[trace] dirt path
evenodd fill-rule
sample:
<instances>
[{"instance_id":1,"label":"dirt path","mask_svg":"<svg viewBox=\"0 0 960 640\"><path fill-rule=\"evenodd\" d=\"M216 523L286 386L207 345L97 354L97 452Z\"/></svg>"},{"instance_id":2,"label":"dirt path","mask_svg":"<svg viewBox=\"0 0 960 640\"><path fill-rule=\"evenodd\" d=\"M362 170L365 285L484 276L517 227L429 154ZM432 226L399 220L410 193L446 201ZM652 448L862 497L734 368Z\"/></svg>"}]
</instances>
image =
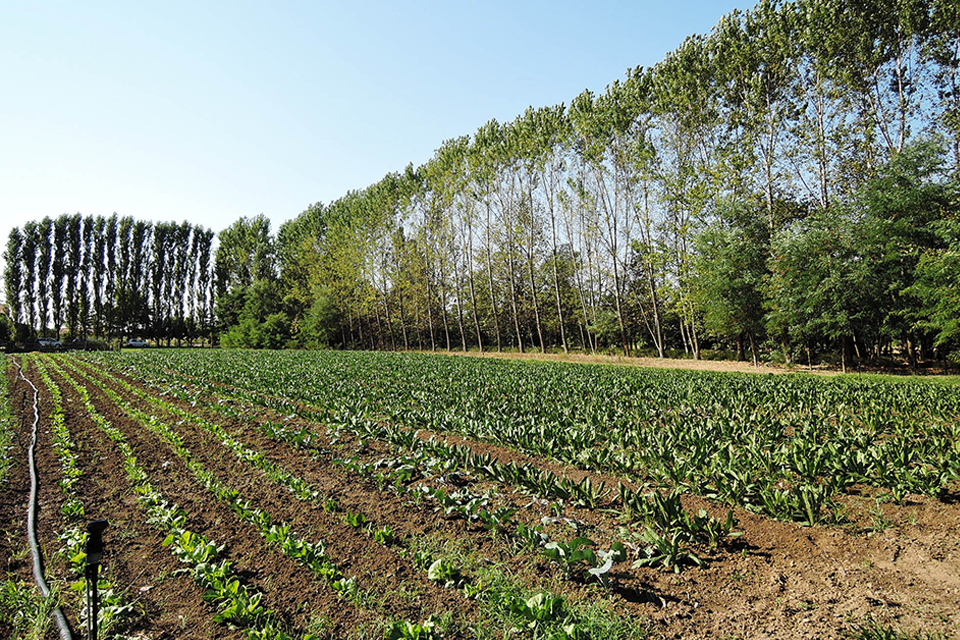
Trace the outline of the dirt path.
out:
<instances>
[{"instance_id":1,"label":"dirt path","mask_svg":"<svg viewBox=\"0 0 960 640\"><path fill-rule=\"evenodd\" d=\"M749 373L780 374L801 372L829 376L839 375L838 371L817 367L810 370L804 367L790 368L762 362L757 368L750 362L741 362L722 360L701 360L670 358L630 357L594 354L570 353L571 354L498 352L492 351L481 353L473 351L467 352L453 351L446 354L463 357L494 358L510 360L529 360L578 363L583 364L608 364L656 368ZM419 352L435 354L444 352Z\"/></svg>"}]
</instances>

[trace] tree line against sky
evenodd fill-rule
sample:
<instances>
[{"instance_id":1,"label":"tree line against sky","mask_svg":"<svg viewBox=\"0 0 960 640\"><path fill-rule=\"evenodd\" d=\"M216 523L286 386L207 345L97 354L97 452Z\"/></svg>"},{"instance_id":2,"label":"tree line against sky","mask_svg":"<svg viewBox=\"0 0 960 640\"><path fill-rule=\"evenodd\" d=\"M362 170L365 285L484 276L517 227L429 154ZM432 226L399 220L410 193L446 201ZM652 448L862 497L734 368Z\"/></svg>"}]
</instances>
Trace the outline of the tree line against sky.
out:
<instances>
[{"instance_id":1,"label":"tree line against sky","mask_svg":"<svg viewBox=\"0 0 960 640\"><path fill-rule=\"evenodd\" d=\"M33 221L11 231L7 241L5 282L7 306L20 340L35 336L84 338L89 337L151 336L156 338L195 339L209 334L214 322L211 289L213 278L211 258L215 232L187 223L151 223L118 216L88 216L63 214L59 217Z\"/></svg>"},{"instance_id":2,"label":"tree line against sky","mask_svg":"<svg viewBox=\"0 0 960 640\"><path fill-rule=\"evenodd\" d=\"M221 233L208 286L184 285L180 303L174 284L143 288L138 325L160 337L199 328L226 346L343 346L396 349L643 350L662 356L721 348L804 361L835 353L840 361L904 356L911 361L957 354L960 274L957 187L960 147L960 6L949 0L773 0L724 17L709 34L691 36L653 67L633 69L598 95L586 90L566 104L530 109L510 122L489 121L472 134L444 142L427 163L388 174L381 181L326 204L316 203L272 234L265 217L243 218ZM23 308L38 309L39 279ZM155 269L176 277L177 259Z\"/></svg>"}]
</instances>

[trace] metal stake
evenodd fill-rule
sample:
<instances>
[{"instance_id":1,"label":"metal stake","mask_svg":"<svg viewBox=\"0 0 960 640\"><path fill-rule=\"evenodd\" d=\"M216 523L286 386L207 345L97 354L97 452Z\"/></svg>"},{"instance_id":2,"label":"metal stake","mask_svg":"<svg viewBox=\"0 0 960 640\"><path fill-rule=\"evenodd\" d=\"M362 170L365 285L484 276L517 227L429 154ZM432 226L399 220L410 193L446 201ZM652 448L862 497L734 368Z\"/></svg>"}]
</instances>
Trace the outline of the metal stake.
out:
<instances>
[{"instance_id":1,"label":"metal stake","mask_svg":"<svg viewBox=\"0 0 960 640\"><path fill-rule=\"evenodd\" d=\"M99 565L104 552L104 546L102 534L109 524L105 519L88 522L86 527L88 534L86 549L85 579L86 579L88 603L87 619L88 625L88 640L98 640L98 594L97 590L99 577Z\"/></svg>"}]
</instances>

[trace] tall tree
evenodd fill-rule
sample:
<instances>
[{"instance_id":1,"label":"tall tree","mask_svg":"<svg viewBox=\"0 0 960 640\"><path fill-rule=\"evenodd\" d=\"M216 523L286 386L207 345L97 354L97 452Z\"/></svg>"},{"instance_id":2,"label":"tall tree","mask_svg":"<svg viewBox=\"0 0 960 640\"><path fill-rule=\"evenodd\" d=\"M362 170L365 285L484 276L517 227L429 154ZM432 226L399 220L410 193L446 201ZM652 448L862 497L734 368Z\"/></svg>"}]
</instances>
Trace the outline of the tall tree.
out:
<instances>
[{"instance_id":1,"label":"tall tree","mask_svg":"<svg viewBox=\"0 0 960 640\"><path fill-rule=\"evenodd\" d=\"M91 304L91 272L93 255L92 255L95 230L95 221L93 216L88 216L83 219L82 230L82 259L80 269L78 291L81 334L86 338L88 334Z\"/></svg>"},{"instance_id":2,"label":"tall tree","mask_svg":"<svg viewBox=\"0 0 960 640\"><path fill-rule=\"evenodd\" d=\"M252 218L241 218L219 234L219 245L215 253L215 267L216 295L218 300L225 297L233 288L248 286L256 279L270 279L274 274L274 251L269 219L261 214Z\"/></svg>"},{"instance_id":3,"label":"tall tree","mask_svg":"<svg viewBox=\"0 0 960 640\"><path fill-rule=\"evenodd\" d=\"M91 273L90 289L92 293L93 317L93 332L95 336L105 336L105 301L107 292L105 280L108 269L107 250L108 235L107 230L107 219L102 216L98 216L94 219L92 251L89 262ZM115 224L113 228L114 242L116 230Z\"/></svg>"},{"instance_id":4,"label":"tall tree","mask_svg":"<svg viewBox=\"0 0 960 640\"><path fill-rule=\"evenodd\" d=\"M66 274L67 235L71 217L67 214L63 214L54 221L51 239L51 251L52 257L51 261L49 290L51 298L52 322L55 334L59 338L64 322L64 278Z\"/></svg>"},{"instance_id":5,"label":"tall tree","mask_svg":"<svg viewBox=\"0 0 960 640\"><path fill-rule=\"evenodd\" d=\"M65 292L66 312L66 324L71 337L76 338L80 319L80 293L78 285L78 277L80 277L83 257L82 248L82 231L83 219L80 213L68 217L66 225L66 245L60 249L64 251L63 261L66 274L66 288Z\"/></svg>"},{"instance_id":6,"label":"tall tree","mask_svg":"<svg viewBox=\"0 0 960 640\"><path fill-rule=\"evenodd\" d=\"M23 315L22 311L23 299L23 274L22 261L23 235L16 226L9 233L6 250L4 254L5 266L5 294L11 320L16 323L22 322Z\"/></svg>"},{"instance_id":7,"label":"tall tree","mask_svg":"<svg viewBox=\"0 0 960 640\"><path fill-rule=\"evenodd\" d=\"M23 238L21 253L23 265L22 283L23 293L23 305L25 313L24 319L31 332L37 327L36 297L37 283L37 266L39 246L39 225L33 221L29 221L24 225Z\"/></svg>"}]
</instances>

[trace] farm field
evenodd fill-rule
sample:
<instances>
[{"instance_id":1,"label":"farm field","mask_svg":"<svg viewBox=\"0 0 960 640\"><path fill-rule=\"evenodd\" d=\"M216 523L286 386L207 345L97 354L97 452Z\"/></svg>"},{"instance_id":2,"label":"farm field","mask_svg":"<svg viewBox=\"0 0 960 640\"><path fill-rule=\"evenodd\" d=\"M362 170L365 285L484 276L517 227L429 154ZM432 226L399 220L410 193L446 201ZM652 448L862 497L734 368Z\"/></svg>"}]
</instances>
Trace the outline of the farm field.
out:
<instances>
[{"instance_id":1,"label":"farm field","mask_svg":"<svg viewBox=\"0 0 960 640\"><path fill-rule=\"evenodd\" d=\"M8 584L31 577L23 533L28 490L26 455L32 413L15 361L39 391L37 462L41 480L38 531L50 581L61 586L62 611L80 632L80 592L69 587L82 579L83 523L100 517L110 520L100 592L107 594L102 637L177 638L689 638L960 637L960 392L937 382L659 370L598 365L354 352L144 350L136 352L7 357L9 464L0 491L0 552Z\"/></svg>"}]
</instances>

